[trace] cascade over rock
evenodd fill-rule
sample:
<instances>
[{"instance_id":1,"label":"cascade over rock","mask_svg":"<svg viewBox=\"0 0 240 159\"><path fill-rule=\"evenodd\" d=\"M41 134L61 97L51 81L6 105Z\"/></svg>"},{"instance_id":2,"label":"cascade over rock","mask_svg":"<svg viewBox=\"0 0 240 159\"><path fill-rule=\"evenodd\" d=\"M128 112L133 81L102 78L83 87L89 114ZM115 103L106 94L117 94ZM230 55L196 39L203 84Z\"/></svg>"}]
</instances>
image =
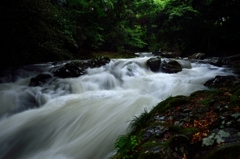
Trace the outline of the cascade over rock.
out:
<instances>
[{"instance_id":1,"label":"cascade over rock","mask_svg":"<svg viewBox=\"0 0 240 159\"><path fill-rule=\"evenodd\" d=\"M158 72L160 69L161 62L161 58L159 57L153 57L148 60L147 61L147 65L150 69L150 70L154 72Z\"/></svg>"},{"instance_id":2,"label":"cascade over rock","mask_svg":"<svg viewBox=\"0 0 240 159\"><path fill-rule=\"evenodd\" d=\"M44 74L39 74L39 75L33 78L32 77L29 85L30 86L41 86L49 81L53 76L51 74L47 73L42 73Z\"/></svg>"},{"instance_id":3,"label":"cascade over rock","mask_svg":"<svg viewBox=\"0 0 240 159\"><path fill-rule=\"evenodd\" d=\"M167 62L164 60L162 64L162 72L169 73L176 73L182 71L182 67L177 61L173 60L172 60L168 62Z\"/></svg>"}]
</instances>

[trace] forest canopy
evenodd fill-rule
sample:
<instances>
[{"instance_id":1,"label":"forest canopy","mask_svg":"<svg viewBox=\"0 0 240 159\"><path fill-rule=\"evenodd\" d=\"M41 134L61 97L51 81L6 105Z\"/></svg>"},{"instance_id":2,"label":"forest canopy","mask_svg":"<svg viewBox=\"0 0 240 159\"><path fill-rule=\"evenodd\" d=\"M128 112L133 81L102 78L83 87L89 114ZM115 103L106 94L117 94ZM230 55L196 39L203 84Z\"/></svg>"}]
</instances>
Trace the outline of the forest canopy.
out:
<instances>
[{"instance_id":1,"label":"forest canopy","mask_svg":"<svg viewBox=\"0 0 240 159\"><path fill-rule=\"evenodd\" d=\"M17 1L9 0L4 0L5 2L0 6L2 26L0 32L2 54L6 55L2 60L2 65L6 65L6 59L15 61L10 65L18 65L18 61L22 60L22 64L43 62L47 61L69 59L89 55L94 51L108 51L126 53L140 51L155 51L161 48L166 51L178 51L184 56L196 52L204 52L210 55L217 55L229 53L236 53L238 50L237 44L240 40L240 31L238 28L240 24L240 2L237 0L148 0L81 0L44 0L40 1L22 0Z\"/></svg>"}]
</instances>

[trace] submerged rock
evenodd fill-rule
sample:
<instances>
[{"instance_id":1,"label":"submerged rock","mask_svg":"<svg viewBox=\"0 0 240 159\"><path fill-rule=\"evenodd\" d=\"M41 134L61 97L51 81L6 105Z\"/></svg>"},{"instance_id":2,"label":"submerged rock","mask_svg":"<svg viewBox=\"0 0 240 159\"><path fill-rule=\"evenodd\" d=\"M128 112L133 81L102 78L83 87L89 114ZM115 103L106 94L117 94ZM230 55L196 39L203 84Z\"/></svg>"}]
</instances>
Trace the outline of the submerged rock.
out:
<instances>
[{"instance_id":1,"label":"submerged rock","mask_svg":"<svg viewBox=\"0 0 240 159\"><path fill-rule=\"evenodd\" d=\"M42 86L43 85L52 79L53 76L52 75L47 73L42 73L44 74L39 74L39 75L33 78L32 77L29 85L30 86Z\"/></svg>"}]
</instances>

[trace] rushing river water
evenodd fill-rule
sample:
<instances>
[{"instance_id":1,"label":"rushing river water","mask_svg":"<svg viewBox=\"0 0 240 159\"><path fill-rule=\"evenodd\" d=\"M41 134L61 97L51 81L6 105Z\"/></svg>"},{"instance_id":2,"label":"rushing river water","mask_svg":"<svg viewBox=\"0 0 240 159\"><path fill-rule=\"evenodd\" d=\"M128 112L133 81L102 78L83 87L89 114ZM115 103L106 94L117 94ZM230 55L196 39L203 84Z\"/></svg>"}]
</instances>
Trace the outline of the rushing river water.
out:
<instances>
[{"instance_id":1,"label":"rushing river water","mask_svg":"<svg viewBox=\"0 0 240 159\"><path fill-rule=\"evenodd\" d=\"M191 63L192 68L185 68L180 72L175 74L157 73L153 73L147 68L146 62L150 57L140 57L142 58L112 60L108 65L98 68L88 69L87 74L77 78L56 79L41 87L28 87L30 79L43 72L49 72L53 66L51 63L47 64L27 66L20 69L14 72L6 71L6 75L1 78L0 91L0 159L91 159L106 159L113 153L113 145L117 137L125 133L131 119L141 113L145 109L149 110L158 103L170 96L183 95L188 95L193 92L199 90L208 89L202 84L217 75L227 75L231 74L228 70L207 64ZM179 61L184 65L189 65L189 62Z\"/></svg>"}]
</instances>

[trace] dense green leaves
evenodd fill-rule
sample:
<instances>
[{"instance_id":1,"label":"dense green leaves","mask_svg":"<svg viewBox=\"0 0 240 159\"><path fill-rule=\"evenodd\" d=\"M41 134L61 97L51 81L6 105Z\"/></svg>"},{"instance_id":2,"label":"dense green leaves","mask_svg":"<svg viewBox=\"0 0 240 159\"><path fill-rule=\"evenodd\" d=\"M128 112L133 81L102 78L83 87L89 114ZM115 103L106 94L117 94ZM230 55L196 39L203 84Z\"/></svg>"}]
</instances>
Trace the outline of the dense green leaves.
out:
<instances>
[{"instance_id":1,"label":"dense green leaves","mask_svg":"<svg viewBox=\"0 0 240 159\"><path fill-rule=\"evenodd\" d=\"M6 59L22 59L26 65L30 61L40 62L54 60L59 60L75 56L89 55L93 51L117 51L122 53L132 51L154 51L160 48L164 51L181 51L184 55L198 51L209 53L230 52L235 52L238 50L237 45L240 40L240 31L238 27L240 24L240 2L236 0L205 0L203 1L195 0L99 0L95 1L91 0L50 0L37 1L21 0L15 2L11 0L5 0L1 8L1 20L2 28L0 31L3 51L7 58L1 61L3 64ZM15 43L15 47L11 46Z\"/></svg>"},{"instance_id":2,"label":"dense green leaves","mask_svg":"<svg viewBox=\"0 0 240 159\"><path fill-rule=\"evenodd\" d=\"M204 0L206 1L190 0L187 1L183 0L168 0L170 1L165 1L163 9L160 9L157 14L156 22L158 30L157 35L157 39L163 43L161 44L167 46L166 50L167 49L177 49L183 51L187 53L191 53L195 51L201 51L209 53L216 53L228 51L237 51L236 42L240 40L237 35L240 33L238 27L240 20L240 13L236 13L240 8L239 2L234 0Z\"/></svg>"},{"instance_id":3,"label":"dense green leaves","mask_svg":"<svg viewBox=\"0 0 240 159\"><path fill-rule=\"evenodd\" d=\"M77 36L80 37L79 40L81 51L86 53L92 50L100 50L123 51L123 53L125 49L135 49L144 47L145 43L141 40L142 33L135 24L136 24L136 17L137 15L136 6L135 2L112 0L89 1L85 0L68 0L69 7L75 9L75 15L77 23Z\"/></svg>"}]
</instances>

